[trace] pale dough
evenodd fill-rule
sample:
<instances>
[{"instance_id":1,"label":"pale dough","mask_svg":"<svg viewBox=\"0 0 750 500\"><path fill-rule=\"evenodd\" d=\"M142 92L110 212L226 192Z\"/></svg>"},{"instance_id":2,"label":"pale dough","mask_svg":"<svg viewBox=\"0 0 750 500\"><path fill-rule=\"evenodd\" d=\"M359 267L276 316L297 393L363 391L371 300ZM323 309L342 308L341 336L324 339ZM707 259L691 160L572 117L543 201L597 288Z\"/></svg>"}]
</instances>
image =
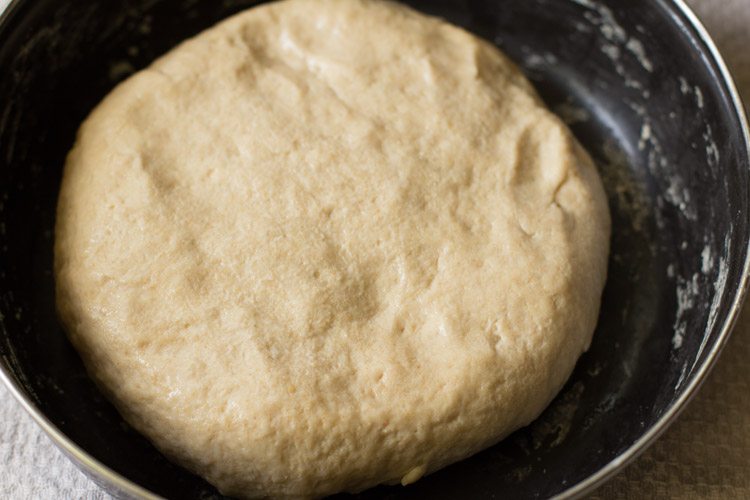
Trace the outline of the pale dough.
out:
<instances>
[{"instance_id":1,"label":"pale dough","mask_svg":"<svg viewBox=\"0 0 750 500\"><path fill-rule=\"evenodd\" d=\"M605 279L609 236L609 215L605 195L592 162L559 119L548 111L516 67L491 45L451 25L394 4L359 0L287 0L246 11L186 42L116 88L85 121L67 161L59 202L55 254L58 306L64 325L95 379L130 422L168 456L208 479L226 493L239 496L316 496L344 490L357 491L382 482L408 482L487 447L535 418L556 394L592 338Z\"/></svg>"}]
</instances>

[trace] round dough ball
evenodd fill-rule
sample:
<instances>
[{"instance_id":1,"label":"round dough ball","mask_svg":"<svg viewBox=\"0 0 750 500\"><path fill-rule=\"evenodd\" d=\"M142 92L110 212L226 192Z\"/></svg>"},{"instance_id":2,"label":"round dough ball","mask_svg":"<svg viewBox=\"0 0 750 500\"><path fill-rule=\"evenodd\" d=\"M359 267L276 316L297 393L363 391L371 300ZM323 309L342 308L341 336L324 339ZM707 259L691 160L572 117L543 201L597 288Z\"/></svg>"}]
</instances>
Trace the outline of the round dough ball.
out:
<instances>
[{"instance_id":1,"label":"round dough ball","mask_svg":"<svg viewBox=\"0 0 750 500\"><path fill-rule=\"evenodd\" d=\"M605 279L610 225L605 195L592 162L558 118L548 111L516 67L493 46L440 20L392 3L361 0L289 0L248 10L187 41L116 88L85 121L67 161L59 200L55 255L58 307L65 327L93 377L128 421L169 457L207 478L224 493L241 497L317 495L364 489L382 482L408 482L487 447L537 417L561 387L592 338Z\"/></svg>"}]
</instances>

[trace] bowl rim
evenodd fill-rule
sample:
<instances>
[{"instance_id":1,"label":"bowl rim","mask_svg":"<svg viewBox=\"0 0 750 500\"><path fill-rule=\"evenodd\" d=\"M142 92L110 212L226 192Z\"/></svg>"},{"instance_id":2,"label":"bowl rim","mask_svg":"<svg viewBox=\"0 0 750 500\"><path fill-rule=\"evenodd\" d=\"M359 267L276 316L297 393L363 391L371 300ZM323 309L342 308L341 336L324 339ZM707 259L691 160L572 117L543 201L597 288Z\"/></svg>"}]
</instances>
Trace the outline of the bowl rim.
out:
<instances>
[{"instance_id":1,"label":"bowl rim","mask_svg":"<svg viewBox=\"0 0 750 500\"><path fill-rule=\"evenodd\" d=\"M715 364L739 318L750 284L750 239L745 244L745 259L736 292L715 343L681 395L657 421L654 425L624 451L594 473L555 496L554 499L578 499L592 492L630 464L660 437L679 416L695 396ZM19 384L4 363L0 363L0 379L13 397L60 450L95 483L102 487L95 478L102 480L128 497L150 500L158 500L162 498L95 459L55 426L23 391ZM750 128L746 111L737 87L724 59L705 26L685 0L666 0L680 13L707 49L707 54L718 69L720 83L725 86L731 98L732 107L740 123L741 133L750 166ZM8 0L4 7L0 3L0 26L5 23L22 0Z\"/></svg>"}]
</instances>

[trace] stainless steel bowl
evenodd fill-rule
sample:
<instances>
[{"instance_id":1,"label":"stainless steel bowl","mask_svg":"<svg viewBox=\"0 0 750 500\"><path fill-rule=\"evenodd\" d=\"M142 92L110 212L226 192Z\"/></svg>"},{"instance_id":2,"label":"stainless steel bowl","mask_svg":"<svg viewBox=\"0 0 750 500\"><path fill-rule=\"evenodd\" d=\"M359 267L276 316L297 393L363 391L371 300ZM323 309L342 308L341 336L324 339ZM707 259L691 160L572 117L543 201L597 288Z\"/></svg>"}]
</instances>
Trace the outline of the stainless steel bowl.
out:
<instances>
[{"instance_id":1,"label":"stainless steel bowl","mask_svg":"<svg viewBox=\"0 0 750 500\"><path fill-rule=\"evenodd\" d=\"M495 498L577 497L592 490L638 455L672 423L706 377L736 320L748 280L748 243L750 235L748 129L740 99L718 51L694 15L680 0L635 0L628 2L589 0L413 0L417 9L442 16L498 44L522 66L551 107L565 119L595 158L605 181L614 221L610 272L597 333L590 351L583 356L567 386L539 420L490 449L407 487L380 487L361 493L359 497ZM90 381L55 318L52 266L54 211L64 157L83 118L117 82L189 36L255 1L136 0L114 4L103 0L14 0L0 17L0 256L0 374L18 401L62 450L95 481L118 497L220 498L211 485L170 463L126 424Z\"/></svg>"}]
</instances>

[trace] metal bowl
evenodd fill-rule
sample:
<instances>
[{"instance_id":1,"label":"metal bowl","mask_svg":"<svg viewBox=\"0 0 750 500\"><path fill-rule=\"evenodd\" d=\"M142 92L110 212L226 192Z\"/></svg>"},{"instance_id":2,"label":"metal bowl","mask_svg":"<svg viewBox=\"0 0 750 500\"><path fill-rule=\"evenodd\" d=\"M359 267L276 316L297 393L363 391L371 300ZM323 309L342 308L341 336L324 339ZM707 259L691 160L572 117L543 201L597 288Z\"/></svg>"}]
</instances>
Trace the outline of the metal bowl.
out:
<instances>
[{"instance_id":1,"label":"metal bowl","mask_svg":"<svg viewBox=\"0 0 750 500\"><path fill-rule=\"evenodd\" d=\"M378 487L357 495L363 498L503 498L574 497L591 490L634 458L672 422L702 382L730 334L747 283L749 230L748 131L740 100L718 52L692 12L679 0L634 0L627 2L588 0L417 0L409 2L422 11L440 15L499 45L521 65L553 110L565 119L596 160L605 182L614 222L609 276L596 337L561 394L537 421L484 452L438 472L408 487ZM0 18L0 348L2 376L13 394L48 434L86 473L114 495L124 497L221 498L212 486L170 462L128 426L92 384L55 318L52 251L55 204L65 155L73 143L77 127L99 100L119 81L181 41L255 1L145 0L112 3L104 0L14 0Z\"/></svg>"}]
</instances>

